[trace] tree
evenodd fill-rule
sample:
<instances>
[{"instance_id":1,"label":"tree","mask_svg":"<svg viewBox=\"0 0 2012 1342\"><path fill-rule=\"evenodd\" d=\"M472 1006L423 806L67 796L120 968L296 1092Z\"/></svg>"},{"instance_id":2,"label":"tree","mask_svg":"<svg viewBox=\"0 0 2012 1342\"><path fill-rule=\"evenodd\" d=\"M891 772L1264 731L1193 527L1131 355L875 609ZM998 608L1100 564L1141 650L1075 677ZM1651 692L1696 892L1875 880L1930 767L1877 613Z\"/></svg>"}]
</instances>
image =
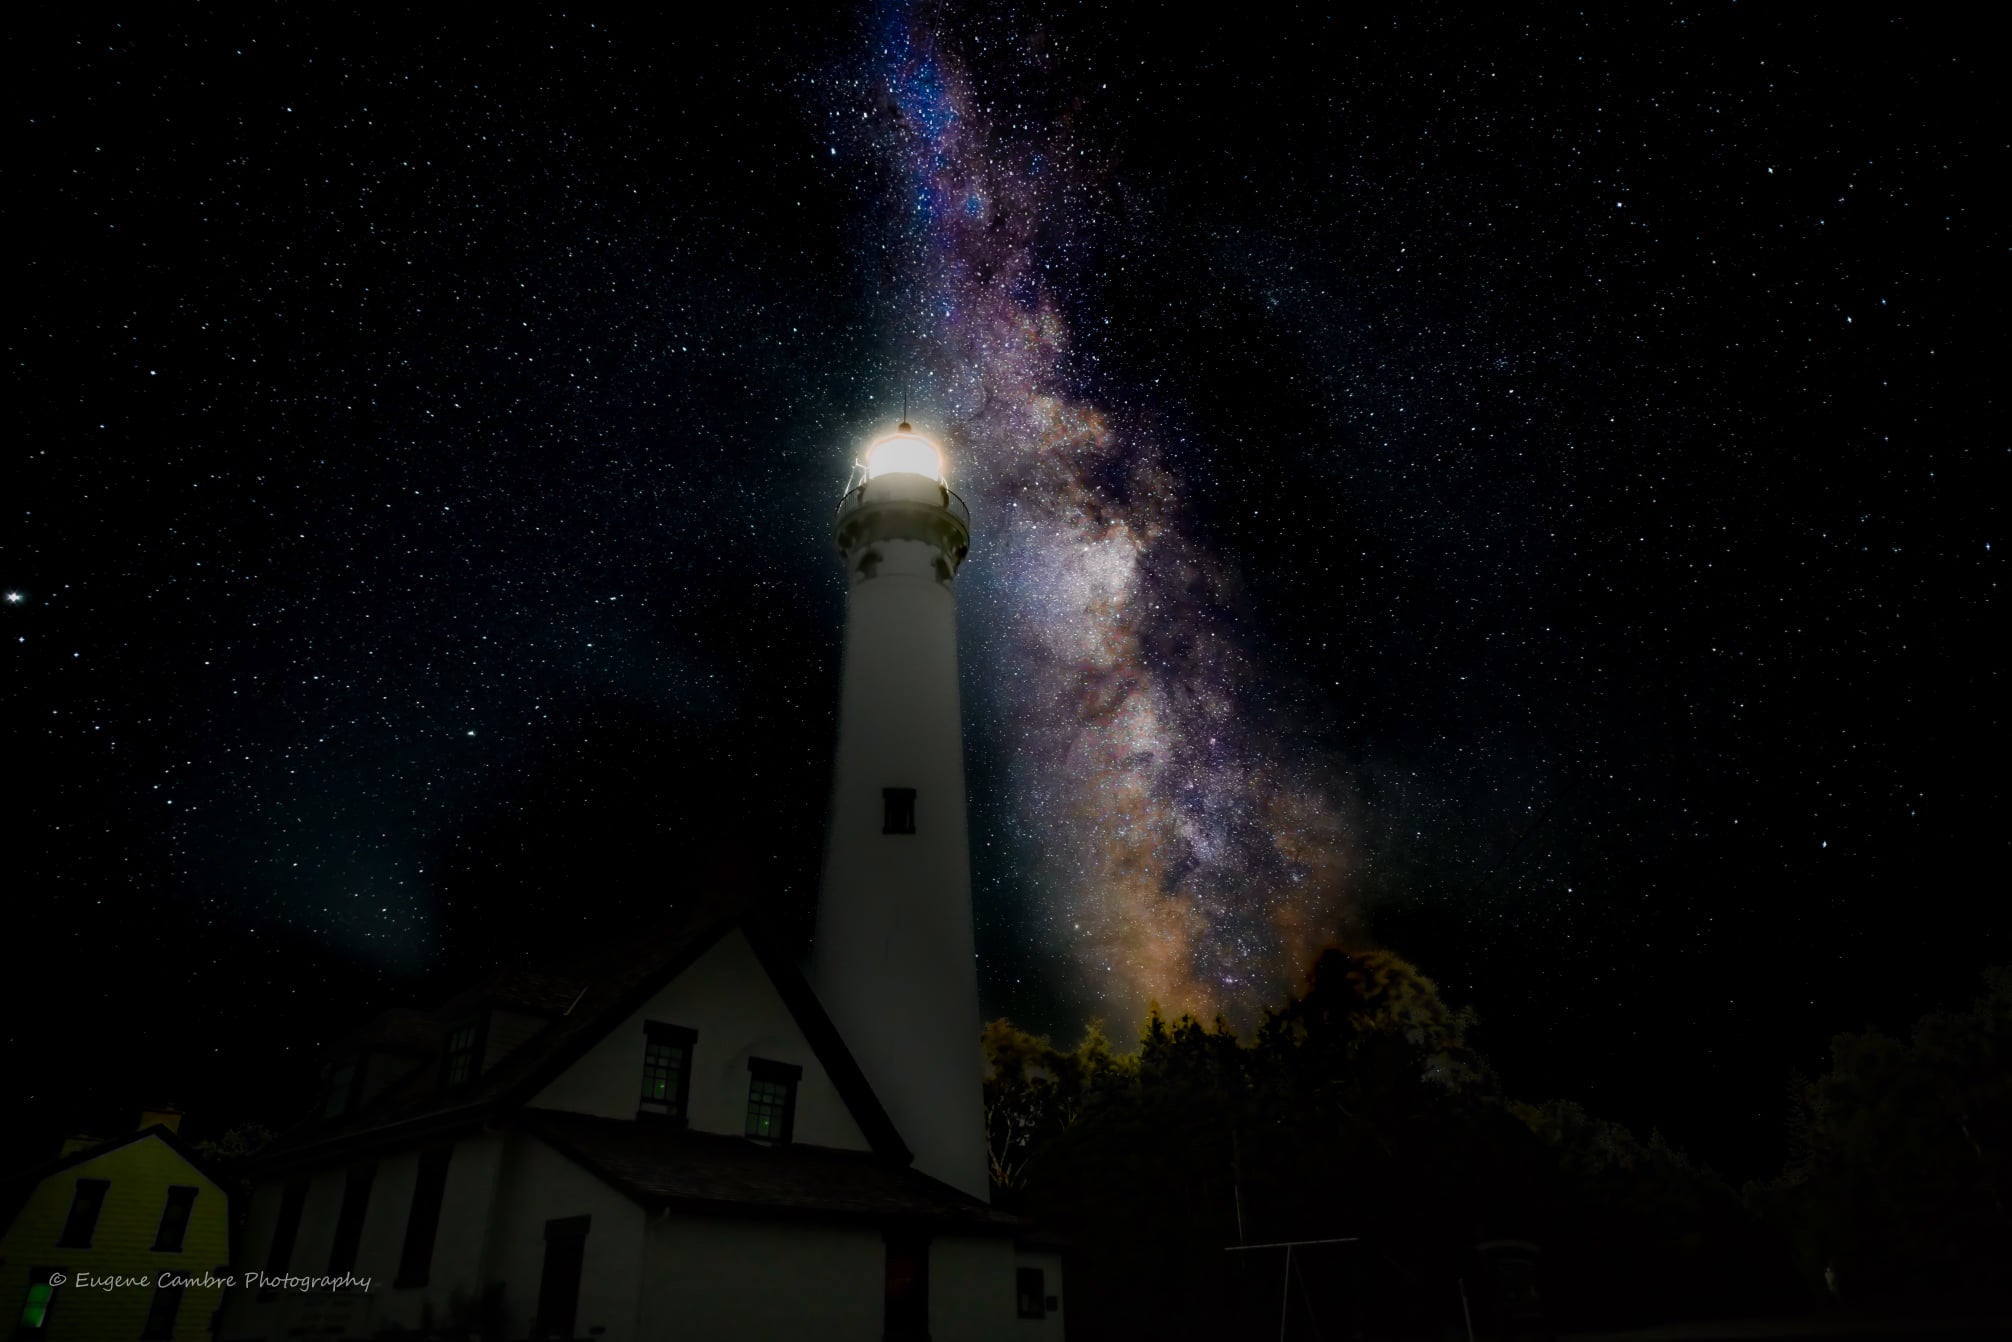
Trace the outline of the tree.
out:
<instances>
[{"instance_id":1,"label":"tree","mask_svg":"<svg viewBox=\"0 0 2012 1342\"><path fill-rule=\"evenodd\" d=\"M2012 1297L2012 1032L2012 968L1987 972L1983 993L1965 1010L1922 1016L1905 1041L1872 1029L1835 1037L1826 1073L1798 1086L1790 1125L1791 1159L1780 1178L1751 1191L1752 1202L1788 1234L1806 1281L1850 1304L1941 1303L1956 1307Z\"/></svg>"},{"instance_id":2,"label":"tree","mask_svg":"<svg viewBox=\"0 0 2012 1342\"><path fill-rule=\"evenodd\" d=\"M1114 1051L1099 1021L1091 1020L1074 1050L1060 1051L1047 1037L1034 1035L1001 1018L986 1025L981 1039L987 1061L984 1095L989 1158L993 1187L1011 1194L1022 1186L1027 1161L1044 1145L1074 1126L1093 1097L1121 1082L1136 1066L1136 1060Z\"/></svg>"},{"instance_id":3,"label":"tree","mask_svg":"<svg viewBox=\"0 0 2012 1342\"><path fill-rule=\"evenodd\" d=\"M1766 1295L1765 1283L1779 1261L1732 1190L1652 1134L1647 1142L1568 1103L1512 1104L1467 1041L1474 1015L1448 1006L1430 979L1390 951L1327 951L1311 964L1304 990L1264 1013L1248 1040L1225 1024L1150 1009L1134 1055L1116 1054L1099 1029L1066 1052L1001 1020L987 1027L987 1112L999 1198L1071 1240L1072 1335L1089 1337L1241 1335L1258 1323L1277 1328L1280 1266L1227 1250L1235 1244L1357 1236L1360 1243L1300 1262L1292 1297L1320 1326L1408 1336L1461 1327L1461 1278L1474 1285L1476 1245L1489 1240L1536 1240L1557 1286L1553 1323L1695 1316Z\"/></svg>"}]
</instances>

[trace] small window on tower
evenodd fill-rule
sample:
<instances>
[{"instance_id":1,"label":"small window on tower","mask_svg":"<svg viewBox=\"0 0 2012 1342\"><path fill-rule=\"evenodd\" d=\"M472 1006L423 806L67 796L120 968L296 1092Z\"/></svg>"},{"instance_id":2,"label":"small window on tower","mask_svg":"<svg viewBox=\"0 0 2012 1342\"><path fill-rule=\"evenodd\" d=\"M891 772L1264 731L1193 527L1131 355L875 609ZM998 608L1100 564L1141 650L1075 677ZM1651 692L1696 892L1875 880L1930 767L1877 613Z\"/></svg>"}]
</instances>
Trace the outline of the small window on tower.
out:
<instances>
[{"instance_id":1,"label":"small window on tower","mask_svg":"<svg viewBox=\"0 0 2012 1342\"><path fill-rule=\"evenodd\" d=\"M915 806L916 790L912 788L883 788L884 820L883 832L889 834L915 834Z\"/></svg>"}]
</instances>

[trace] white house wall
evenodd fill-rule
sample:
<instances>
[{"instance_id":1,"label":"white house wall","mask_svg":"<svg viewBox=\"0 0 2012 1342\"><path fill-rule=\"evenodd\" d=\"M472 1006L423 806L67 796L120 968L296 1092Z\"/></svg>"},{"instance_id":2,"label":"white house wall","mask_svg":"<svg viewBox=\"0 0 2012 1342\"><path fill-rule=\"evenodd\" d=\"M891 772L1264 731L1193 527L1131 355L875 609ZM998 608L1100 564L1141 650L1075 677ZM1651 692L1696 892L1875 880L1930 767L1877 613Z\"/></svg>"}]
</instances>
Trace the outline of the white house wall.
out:
<instances>
[{"instance_id":1,"label":"white house wall","mask_svg":"<svg viewBox=\"0 0 2012 1342\"><path fill-rule=\"evenodd\" d=\"M1017 1270L1024 1266L1044 1269L1045 1293L1060 1298L1060 1256L1017 1250L1011 1239L938 1236L931 1241L929 1272L931 1337L940 1342L1059 1342L1063 1335L1060 1311L1039 1320L1022 1320L1017 1315Z\"/></svg>"},{"instance_id":2,"label":"white house wall","mask_svg":"<svg viewBox=\"0 0 2012 1342\"><path fill-rule=\"evenodd\" d=\"M455 1305L479 1303L486 1280L487 1236L494 1216L508 1139L501 1134L483 1133L457 1143L449 1163L427 1287L409 1293L433 1305L435 1319L446 1320ZM409 1209L411 1186L405 1190L405 1203Z\"/></svg>"},{"instance_id":3,"label":"white house wall","mask_svg":"<svg viewBox=\"0 0 2012 1342\"><path fill-rule=\"evenodd\" d=\"M697 1031L688 1114L693 1129L739 1136L745 1131L751 1057L802 1065L792 1136L800 1143L855 1150L869 1150L869 1144L743 935L737 930L726 935L626 1021L614 1029L532 1101L533 1106L632 1120L637 1116L647 1020L682 1026Z\"/></svg>"},{"instance_id":4,"label":"white house wall","mask_svg":"<svg viewBox=\"0 0 2012 1342\"><path fill-rule=\"evenodd\" d=\"M392 1324L415 1329L431 1321L436 1326L478 1306L486 1279L484 1254L506 1138L487 1132L458 1142L451 1157L427 1285L401 1288L394 1285L417 1179L418 1151L397 1152L379 1159L353 1271L371 1282L368 1292L330 1300L328 1292L281 1292L268 1301L247 1290L232 1291L225 1307L223 1338L280 1336L311 1321L324 1326L341 1325L352 1336ZM313 1175L287 1272L303 1276L325 1275L347 1174L347 1166ZM236 1271L266 1270L286 1179L262 1183L253 1194Z\"/></svg>"},{"instance_id":5,"label":"white house wall","mask_svg":"<svg viewBox=\"0 0 2012 1342\"><path fill-rule=\"evenodd\" d=\"M875 1229L679 1216L653 1217L647 1232L642 1308L644 1338L733 1339L737 1342L880 1342L884 1317L885 1241Z\"/></svg>"},{"instance_id":6,"label":"white house wall","mask_svg":"<svg viewBox=\"0 0 2012 1342\"><path fill-rule=\"evenodd\" d=\"M575 1336L595 1336L603 1342L628 1342L639 1337L637 1322L639 1284L642 1272L645 1214L634 1202L537 1139L513 1133L502 1167L501 1184L487 1250L487 1280L502 1283L507 1337L528 1337L534 1323L545 1252L545 1229L547 1220L584 1215L591 1218L585 1246Z\"/></svg>"}]
</instances>

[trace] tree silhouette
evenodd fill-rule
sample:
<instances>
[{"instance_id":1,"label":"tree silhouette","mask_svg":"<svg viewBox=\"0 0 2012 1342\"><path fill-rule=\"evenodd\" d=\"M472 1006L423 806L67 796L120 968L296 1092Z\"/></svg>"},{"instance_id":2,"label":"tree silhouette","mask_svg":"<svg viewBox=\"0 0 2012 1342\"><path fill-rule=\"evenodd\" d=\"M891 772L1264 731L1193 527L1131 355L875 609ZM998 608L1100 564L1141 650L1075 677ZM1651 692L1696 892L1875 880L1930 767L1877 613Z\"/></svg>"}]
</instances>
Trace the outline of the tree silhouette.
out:
<instances>
[{"instance_id":1,"label":"tree silhouette","mask_svg":"<svg viewBox=\"0 0 2012 1342\"><path fill-rule=\"evenodd\" d=\"M1078 1337L1217 1336L1279 1323L1283 1261L1225 1252L1233 1245L1357 1237L1358 1244L1303 1250L1289 1270L1287 1323L1327 1336L1431 1334L1461 1324L1463 1307L1487 1314L1489 1283L1476 1246L1513 1240L1543 1245L1554 1322L1643 1321L1775 1304L1787 1259L1728 1186L1653 1135L1646 1142L1567 1103L1516 1104L1467 1042L1474 1015L1448 1006L1431 980L1394 953L1325 950L1309 968L1305 990L1265 1013L1247 1041L1223 1024L1150 1010L1135 1055L1117 1054L1096 1027L1071 1051L998 1020L987 1027L987 1109L998 1198L1062 1232L1071 1241L1071 1332Z\"/></svg>"},{"instance_id":2,"label":"tree silhouette","mask_svg":"<svg viewBox=\"0 0 2012 1342\"><path fill-rule=\"evenodd\" d=\"M1836 1036L1828 1070L1814 1081L1797 1081L1789 1166L1779 1178L1751 1192L1753 1204L1788 1231L1804 1279L1844 1303L1873 1306L1930 1301L1955 1306L2005 1305L2012 1293L2012 968L1987 972L1984 991L1967 1009L1923 1016L1904 1041L1873 1030Z\"/></svg>"}]
</instances>

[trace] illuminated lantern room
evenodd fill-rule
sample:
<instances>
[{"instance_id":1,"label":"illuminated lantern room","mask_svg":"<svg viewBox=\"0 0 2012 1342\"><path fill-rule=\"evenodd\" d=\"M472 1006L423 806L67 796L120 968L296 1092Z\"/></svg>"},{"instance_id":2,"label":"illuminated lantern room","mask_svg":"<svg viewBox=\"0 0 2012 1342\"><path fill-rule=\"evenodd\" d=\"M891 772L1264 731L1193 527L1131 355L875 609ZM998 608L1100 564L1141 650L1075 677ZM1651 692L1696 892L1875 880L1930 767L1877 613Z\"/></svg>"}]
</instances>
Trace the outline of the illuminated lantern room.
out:
<instances>
[{"instance_id":1,"label":"illuminated lantern room","mask_svg":"<svg viewBox=\"0 0 2012 1342\"><path fill-rule=\"evenodd\" d=\"M941 453L934 443L913 431L911 425L905 420L898 425L897 431L874 442L866 454L864 462L866 478L870 480L893 474L910 474L923 476L939 483L943 483L943 466Z\"/></svg>"}]
</instances>

